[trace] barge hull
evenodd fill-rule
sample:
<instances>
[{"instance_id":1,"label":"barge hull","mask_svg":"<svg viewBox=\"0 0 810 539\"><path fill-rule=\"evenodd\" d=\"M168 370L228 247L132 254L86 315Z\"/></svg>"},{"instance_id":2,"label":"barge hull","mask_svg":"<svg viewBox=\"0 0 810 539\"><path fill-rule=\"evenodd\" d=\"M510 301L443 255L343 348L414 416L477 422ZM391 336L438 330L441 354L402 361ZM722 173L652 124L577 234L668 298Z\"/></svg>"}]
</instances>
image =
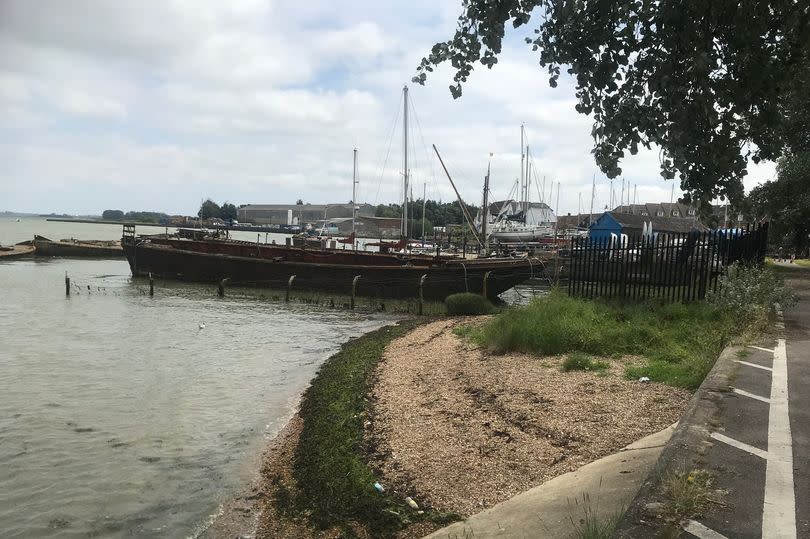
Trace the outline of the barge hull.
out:
<instances>
[{"instance_id":1,"label":"barge hull","mask_svg":"<svg viewBox=\"0 0 810 539\"><path fill-rule=\"evenodd\" d=\"M307 263L285 260L281 257L270 259L228 255L177 249L170 246L143 242L123 244L133 275L155 277L205 283L217 283L227 278L232 285L286 288L290 278L294 275L293 290L307 289L337 294L350 294L354 277L360 275L356 289L357 295L391 298L418 297L421 277L426 276L422 292L425 299L442 300L451 294L462 292L483 293L484 276L488 273L486 287L488 299L496 300L498 295L535 275L538 267L522 261L507 262L489 265L472 262L441 265L355 265L320 263Z\"/></svg>"}]
</instances>

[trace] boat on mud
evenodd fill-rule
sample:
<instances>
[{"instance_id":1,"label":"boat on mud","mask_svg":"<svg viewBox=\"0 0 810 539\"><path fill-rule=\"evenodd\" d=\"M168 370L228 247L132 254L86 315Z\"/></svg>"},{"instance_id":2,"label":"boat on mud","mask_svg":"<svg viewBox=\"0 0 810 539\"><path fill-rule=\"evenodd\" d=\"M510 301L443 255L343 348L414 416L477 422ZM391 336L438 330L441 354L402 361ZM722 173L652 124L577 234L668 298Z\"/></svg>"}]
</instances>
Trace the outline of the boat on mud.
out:
<instances>
[{"instance_id":1,"label":"boat on mud","mask_svg":"<svg viewBox=\"0 0 810 539\"><path fill-rule=\"evenodd\" d=\"M385 253L345 249L315 249L222 239L187 239L168 235L137 236L134 227L125 226L122 245L133 275L207 283L219 283L226 279L229 285L270 287L302 289L338 294L350 294L353 286L357 295L385 298L406 298L422 296L427 299L442 300L451 294L462 292L483 294L495 302L499 294L533 277L544 274L544 265L540 260L532 258L490 258L468 259L401 253Z\"/></svg>"},{"instance_id":2,"label":"boat on mud","mask_svg":"<svg viewBox=\"0 0 810 539\"><path fill-rule=\"evenodd\" d=\"M120 258L125 255L119 241L88 240L64 239L58 241L51 240L42 236L36 235L33 241L35 255L40 256L67 257L110 258Z\"/></svg>"}]
</instances>

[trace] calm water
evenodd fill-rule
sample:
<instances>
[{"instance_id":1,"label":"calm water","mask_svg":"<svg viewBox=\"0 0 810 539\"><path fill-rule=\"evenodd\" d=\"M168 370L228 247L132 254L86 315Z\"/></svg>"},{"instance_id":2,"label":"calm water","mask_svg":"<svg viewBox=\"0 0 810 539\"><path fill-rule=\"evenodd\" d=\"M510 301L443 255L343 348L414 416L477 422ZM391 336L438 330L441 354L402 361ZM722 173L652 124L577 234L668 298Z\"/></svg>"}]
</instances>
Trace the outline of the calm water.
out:
<instances>
[{"instance_id":1,"label":"calm water","mask_svg":"<svg viewBox=\"0 0 810 539\"><path fill-rule=\"evenodd\" d=\"M145 282L132 280L125 260L27 259L0 262L0 537L182 537L197 534L222 502L255 471L256 459L266 439L283 426L319 364L348 339L392 321L392 317L316 309L261 300L255 292L234 290L224 299L216 298L213 288L158 281L154 298L147 297ZM119 239L121 226L50 223L40 219L0 219L0 244L16 243L38 234L53 238ZM67 270L75 287L70 299L64 298L64 275Z\"/></svg>"}]
</instances>

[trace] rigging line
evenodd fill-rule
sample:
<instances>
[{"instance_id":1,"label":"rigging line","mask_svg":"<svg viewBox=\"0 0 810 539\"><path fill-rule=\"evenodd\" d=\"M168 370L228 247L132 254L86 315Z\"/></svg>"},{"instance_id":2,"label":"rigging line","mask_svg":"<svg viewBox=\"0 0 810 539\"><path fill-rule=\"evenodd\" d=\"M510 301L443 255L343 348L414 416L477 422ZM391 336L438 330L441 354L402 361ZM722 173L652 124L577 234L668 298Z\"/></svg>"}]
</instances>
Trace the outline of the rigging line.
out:
<instances>
[{"instance_id":1,"label":"rigging line","mask_svg":"<svg viewBox=\"0 0 810 539\"><path fill-rule=\"evenodd\" d=\"M435 173L435 161L429 157L429 155L421 126L416 108L412 100L410 103L414 118L419 134L426 160L426 163L429 163L431 186L435 197L437 191Z\"/></svg>"},{"instance_id":2,"label":"rigging line","mask_svg":"<svg viewBox=\"0 0 810 539\"><path fill-rule=\"evenodd\" d=\"M388 147L377 184L377 190L374 201L374 205L376 206L379 199L379 195L383 177L388 160L390 156L391 148L393 140L393 135L399 120L400 112L401 107L400 107L403 97L400 96L398 103L394 120L389 135Z\"/></svg>"}]
</instances>

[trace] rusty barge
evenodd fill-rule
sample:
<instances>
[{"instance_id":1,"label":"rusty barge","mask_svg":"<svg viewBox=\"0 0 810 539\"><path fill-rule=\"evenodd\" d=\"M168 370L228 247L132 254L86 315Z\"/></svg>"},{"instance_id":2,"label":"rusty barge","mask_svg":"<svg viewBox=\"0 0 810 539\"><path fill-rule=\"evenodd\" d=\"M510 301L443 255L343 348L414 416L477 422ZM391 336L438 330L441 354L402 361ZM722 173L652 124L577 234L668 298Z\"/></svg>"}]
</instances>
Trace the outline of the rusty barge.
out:
<instances>
[{"instance_id":1,"label":"rusty barge","mask_svg":"<svg viewBox=\"0 0 810 539\"><path fill-rule=\"evenodd\" d=\"M124 254L119 241L87 240L63 239L59 241L54 241L38 235L34 239L33 244L35 248L35 255L40 256L67 257L108 258L122 258Z\"/></svg>"},{"instance_id":2,"label":"rusty barge","mask_svg":"<svg viewBox=\"0 0 810 539\"><path fill-rule=\"evenodd\" d=\"M146 276L206 283L218 283L226 279L232 285L284 288L292 281L294 288L349 295L354 282L358 295L386 298L419 297L420 291L425 299L442 300L452 293L466 292L482 294L495 301L499 294L543 272L542 262L532 258L513 259L497 258L467 260L424 255L410 255L335 249L313 249L220 239L189 239L165 235L153 236L137 236L133 227L125 227L122 246L134 276Z\"/></svg>"}]
</instances>

